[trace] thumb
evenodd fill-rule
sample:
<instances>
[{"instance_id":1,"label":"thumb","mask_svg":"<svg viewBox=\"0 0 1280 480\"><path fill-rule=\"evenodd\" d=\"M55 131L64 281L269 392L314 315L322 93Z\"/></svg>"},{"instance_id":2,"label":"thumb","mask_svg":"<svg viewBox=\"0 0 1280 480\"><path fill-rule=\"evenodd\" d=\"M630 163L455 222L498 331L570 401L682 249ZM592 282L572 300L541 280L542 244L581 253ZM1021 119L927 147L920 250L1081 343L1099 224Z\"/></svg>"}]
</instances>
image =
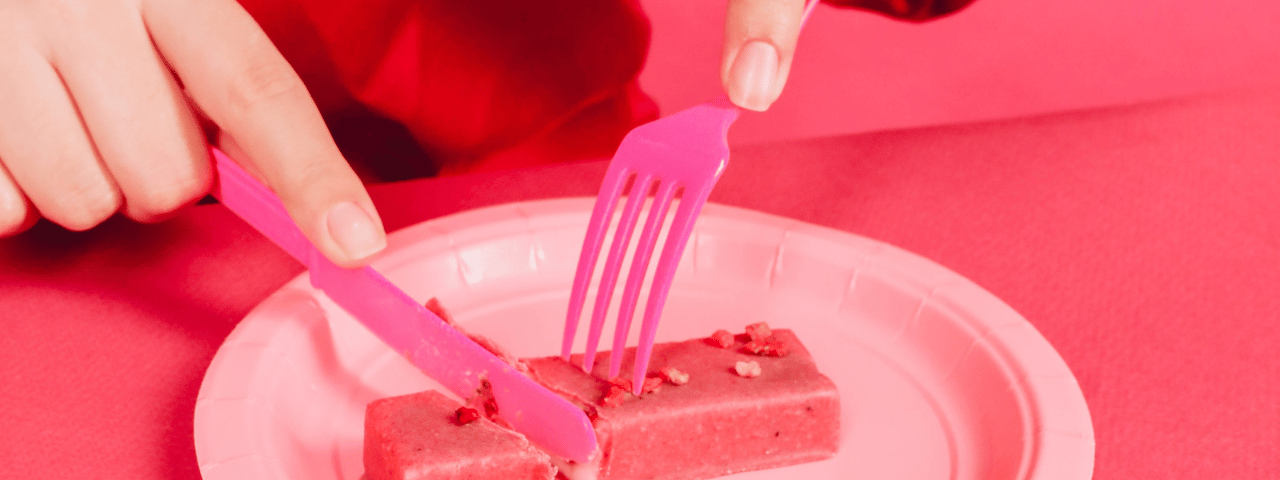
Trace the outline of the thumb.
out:
<instances>
[{"instance_id":1,"label":"thumb","mask_svg":"<svg viewBox=\"0 0 1280 480\"><path fill-rule=\"evenodd\" d=\"M805 0L730 0L727 9L721 71L722 84L731 101L742 108L758 111L767 110L779 97L788 76L805 11Z\"/></svg>"}]
</instances>

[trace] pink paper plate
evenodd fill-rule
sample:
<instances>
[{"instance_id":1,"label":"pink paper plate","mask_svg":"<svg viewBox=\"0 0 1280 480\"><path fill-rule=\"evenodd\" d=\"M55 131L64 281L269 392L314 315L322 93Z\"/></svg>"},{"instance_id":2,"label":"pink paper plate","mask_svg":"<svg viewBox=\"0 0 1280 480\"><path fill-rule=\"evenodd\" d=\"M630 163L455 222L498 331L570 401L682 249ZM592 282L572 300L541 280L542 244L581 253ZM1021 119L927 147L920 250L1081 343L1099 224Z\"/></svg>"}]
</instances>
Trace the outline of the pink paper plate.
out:
<instances>
[{"instance_id":1,"label":"pink paper plate","mask_svg":"<svg viewBox=\"0 0 1280 480\"><path fill-rule=\"evenodd\" d=\"M839 386L843 404L842 447L836 459L727 477L735 479L1090 479L1095 445L1089 412L1075 378L1057 353L1025 319L990 293L933 262L881 242L780 217L719 205L707 205L679 268L658 334L658 341L702 337L719 328L737 330L757 320L795 330L815 356L821 370ZM438 387L314 289L303 274L266 299L241 322L215 356L203 381L194 414L196 452L205 480L359 479L361 471L363 409L370 400ZM556 355L574 269L593 199L580 198L511 204L472 211L430 221L393 233L387 252L373 265L417 300L439 297L464 327L502 343L521 356Z\"/></svg>"}]
</instances>

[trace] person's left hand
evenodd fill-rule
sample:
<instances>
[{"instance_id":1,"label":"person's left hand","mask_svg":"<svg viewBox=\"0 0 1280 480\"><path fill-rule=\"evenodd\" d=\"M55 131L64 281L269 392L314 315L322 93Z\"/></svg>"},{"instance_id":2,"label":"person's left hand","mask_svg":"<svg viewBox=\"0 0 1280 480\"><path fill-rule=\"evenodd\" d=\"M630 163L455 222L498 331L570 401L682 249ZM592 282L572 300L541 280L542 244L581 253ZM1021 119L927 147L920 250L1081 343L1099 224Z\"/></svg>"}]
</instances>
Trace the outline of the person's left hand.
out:
<instances>
[{"instance_id":1,"label":"person's left hand","mask_svg":"<svg viewBox=\"0 0 1280 480\"><path fill-rule=\"evenodd\" d=\"M721 78L724 89L731 101L740 107L756 111L764 111L777 100L787 79L804 15L806 0L730 0L728 6L722 55Z\"/></svg>"}]
</instances>

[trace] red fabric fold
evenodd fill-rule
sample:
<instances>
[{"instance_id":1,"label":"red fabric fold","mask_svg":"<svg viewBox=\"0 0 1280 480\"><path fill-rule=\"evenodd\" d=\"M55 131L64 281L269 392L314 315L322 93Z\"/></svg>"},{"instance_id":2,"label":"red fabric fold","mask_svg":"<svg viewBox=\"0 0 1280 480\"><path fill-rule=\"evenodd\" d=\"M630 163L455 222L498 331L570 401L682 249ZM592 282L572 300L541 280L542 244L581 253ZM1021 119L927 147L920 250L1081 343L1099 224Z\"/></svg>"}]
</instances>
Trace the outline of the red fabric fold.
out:
<instances>
[{"instance_id":1,"label":"red fabric fold","mask_svg":"<svg viewBox=\"0 0 1280 480\"><path fill-rule=\"evenodd\" d=\"M240 0L304 80L327 119L339 146L365 180L379 181L537 165L610 156L621 138L633 127L658 117L657 107L636 82L648 50L650 26L637 0L546 0L534 3L503 0L367 0L362 2L309 0ZM832 4L866 9L909 20L921 20L956 11L972 0L829 0Z\"/></svg>"},{"instance_id":2,"label":"red fabric fold","mask_svg":"<svg viewBox=\"0 0 1280 480\"><path fill-rule=\"evenodd\" d=\"M957 12L972 3L974 0L822 0L831 5L856 8L875 12L898 19L912 21L925 21L934 19Z\"/></svg>"},{"instance_id":3,"label":"red fabric fold","mask_svg":"<svg viewBox=\"0 0 1280 480\"><path fill-rule=\"evenodd\" d=\"M421 150L413 161L429 163L425 168L387 168L378 157L362 153L373 145L353 145L342 132L334 132L366 177L383 177L388 171L455 172L491 168L495 165L525 165L607 156L631 127L657 117L653 102L639 90L636 81L648 50L649 24L636 1L552 0L538 2L433 0L427 1L387 0L352 2L246 0L242 2L302 76L331 122L355 128L384 119L400 124ZM571 150L576 158L549 158Z\"/></svg>"}]
</instances>

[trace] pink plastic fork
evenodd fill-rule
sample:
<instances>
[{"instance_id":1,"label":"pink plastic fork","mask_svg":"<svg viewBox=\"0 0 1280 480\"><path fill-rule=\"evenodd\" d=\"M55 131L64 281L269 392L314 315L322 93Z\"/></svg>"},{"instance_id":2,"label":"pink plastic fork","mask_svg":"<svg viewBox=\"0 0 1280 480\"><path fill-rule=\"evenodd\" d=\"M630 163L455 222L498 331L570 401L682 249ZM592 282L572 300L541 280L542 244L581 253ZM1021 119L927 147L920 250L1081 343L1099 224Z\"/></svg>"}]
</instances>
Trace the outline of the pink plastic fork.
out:
<instances>
[{"instance_id":1,"label":"pink plastic fork","mask_svg":"<svg viewBox=\"0 0 1280 480\"><path fill-rule=\"evenodd\" d=\"M629 183L630 190L602 275L594 307L582 367L589 372L593 368L596 349L623 259L641 209L649 192L656 187L656 193L638 243L622 296L610 359L609 379L618 376L631 321L658 234L672 201L679 191L680 200L655 272L646 306L633 368L633 392L639 395L646 372L659 319L680 257L691 233L693 225L712 188L726 167L729 154L726 138L728 128L738 116L740 110L722 97L636 128L624 138L613 158L594 206L574 280L562 344L562 356L568 361L590 282L605 235L619 198Z\"/></svg>"},{"instance_id":2,"label":"pink plastic fork","mask_svg":"<svg viewBox=\"0 0 1280 480\"><path fill-rule=\"evenodd\" d=\"M657 189L634 255L621 300L610 359L609 379L618 377L631 321L658 234L671 202L679 191L681 200L673 219L652 282L633 365L632 392L637 395L641 393L659 320L680 258L691 234L694 223L712 188L726 168L729 154L726 137L728 129L741 111L723 96L716 99L633 129L622 141L611 162L592 212L572 287L562 343L562 357L568 362L589 286L606 231L621 193L629 183L630 191L603 271L592 314L582 366L587 372L593 369L599 339L623 259L641 209L650 191ZM802 29L819 1L807 0L801 22Z\"/></svg>"}]
</instances>

